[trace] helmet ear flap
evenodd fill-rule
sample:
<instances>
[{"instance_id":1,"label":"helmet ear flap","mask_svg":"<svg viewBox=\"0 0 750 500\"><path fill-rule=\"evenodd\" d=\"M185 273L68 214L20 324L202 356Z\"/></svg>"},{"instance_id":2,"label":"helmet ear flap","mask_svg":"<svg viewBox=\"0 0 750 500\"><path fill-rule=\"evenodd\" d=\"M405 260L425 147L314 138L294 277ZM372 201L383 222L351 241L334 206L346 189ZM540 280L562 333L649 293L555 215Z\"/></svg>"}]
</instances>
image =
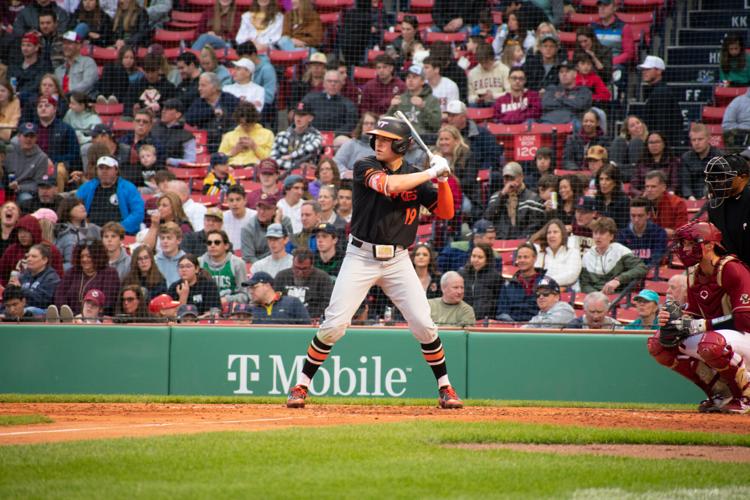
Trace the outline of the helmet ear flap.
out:
<instances>
[{"instance_id":1,"label":"helmet ear flap","mask_svg":"<svg viewBox=\"0 0 750 500\"><path fill-rule=\"evenodd\" d=\"M376 136L374 135L370 135L370 142L369 142L371 149L375 150L375 146Z\"/></svg>"},{"instance_id":2,"label":"helmet ear flap","mask_svg":"<svg viewBox=\"0 0 750 500\"><path fill-rule=\"evenodd\" d=\"M404 155L407 151L410 145L411 139L409 138L404 138L402 139L396 140L392 142L392 148L395 154Z\"/></svg>"}]
</instances>

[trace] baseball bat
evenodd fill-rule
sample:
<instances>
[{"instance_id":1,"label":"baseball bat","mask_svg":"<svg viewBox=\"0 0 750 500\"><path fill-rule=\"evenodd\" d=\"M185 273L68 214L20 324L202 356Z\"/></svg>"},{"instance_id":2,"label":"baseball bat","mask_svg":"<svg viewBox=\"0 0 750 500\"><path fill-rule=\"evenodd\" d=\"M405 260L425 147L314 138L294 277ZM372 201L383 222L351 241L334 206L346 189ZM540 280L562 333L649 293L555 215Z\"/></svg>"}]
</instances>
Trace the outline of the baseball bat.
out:
<instances>
[{"instance_id":1,"label":"baseball bat","mask_svg":"<svg viewBox=\"0 0 750 500\"><path fill-rule=\"evenodd\" d=\"M434 157L432 152L427 146L424 142L419 134L416 129L411 122L402 111L398 110L395 114L398 118L405 122L412 132L412 136L417 144L424 150L430 160Z\"/></svg>"}]
</instances>

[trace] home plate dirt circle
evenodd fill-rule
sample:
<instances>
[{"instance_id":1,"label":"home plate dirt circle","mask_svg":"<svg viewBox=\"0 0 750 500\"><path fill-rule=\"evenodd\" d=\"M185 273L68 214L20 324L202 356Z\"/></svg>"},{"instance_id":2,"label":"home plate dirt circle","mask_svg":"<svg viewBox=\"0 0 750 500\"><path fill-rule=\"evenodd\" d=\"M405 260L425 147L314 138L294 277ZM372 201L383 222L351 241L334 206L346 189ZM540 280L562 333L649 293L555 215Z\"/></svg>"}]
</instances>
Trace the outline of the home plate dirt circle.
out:
<instances>
[{"instance_id":1,"label":"home plate dirt circle","mask_svg":"<svg viewBox=\"0 0 750 500\"><path fill-rule=\"evenodd\" d=\"M8 403L0 405L0 415L18 415L41 414L53 419L53 423L0 427L0 445L29 444L81 440L229 431L261 431L296 427L375 424L427 419L462 422L511 422L595 427L695 431L744 434L748 428L748 415L697 414L692 412L579 408L515 407L467 407L461 410L446 411L434 407L410 406L308 405L306 409L292 410L275 404L161 404L139 403ZM671 444L670 449L679 448L680 457L718 460L718 456L731 457L731 461L750 461L750 449L723 447L676 447ZM627 454L628 446L596 445L596 449L558 447L533 450L559 453L574 453ZM634 456L660 458L664 452L663 446L640 446L629 451ZM513 445L500 445L521 449Z\"/></svg>"}]
</instances>

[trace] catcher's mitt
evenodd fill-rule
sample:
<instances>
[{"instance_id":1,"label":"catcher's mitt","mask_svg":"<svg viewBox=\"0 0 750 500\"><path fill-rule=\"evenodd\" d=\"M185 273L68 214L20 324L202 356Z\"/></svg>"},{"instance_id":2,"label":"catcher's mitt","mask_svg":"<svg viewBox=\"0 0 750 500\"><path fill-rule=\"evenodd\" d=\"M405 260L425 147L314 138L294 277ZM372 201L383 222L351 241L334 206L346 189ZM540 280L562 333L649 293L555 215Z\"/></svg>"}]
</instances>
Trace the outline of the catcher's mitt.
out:
<instances>
[{"instance_id":1,"label":"catcher's mitt","mask_svg":"<svg viewBox=\"0 0 750 500\"><path fill-rule=\"evenodd\" d=\"M681 341L690 335L689 331L683 330L672 324L668 324L660 328L658 339L660 344L665 347L670 348L675 347L680 344Z\"/></svg>"}]
</instances>

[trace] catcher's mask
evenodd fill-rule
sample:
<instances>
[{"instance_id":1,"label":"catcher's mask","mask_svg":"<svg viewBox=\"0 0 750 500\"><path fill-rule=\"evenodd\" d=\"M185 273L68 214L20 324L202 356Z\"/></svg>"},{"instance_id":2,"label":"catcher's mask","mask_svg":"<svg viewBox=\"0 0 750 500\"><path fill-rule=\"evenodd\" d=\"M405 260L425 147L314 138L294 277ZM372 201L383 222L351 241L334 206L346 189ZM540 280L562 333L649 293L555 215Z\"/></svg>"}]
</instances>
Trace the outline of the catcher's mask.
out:
<instances>
[{"instance_id":1,"label":"catcher's mask","mask_svg":"<svg viewBox=\"0 0 750 500\"><path fill-rule=\"evenodd\" d=\"M670 247L672 251L676 252L683 264L687 266L692 266L698 264L702 258L702 253L703 243L712 242L721 247L722 234L713 224L706 222L692 222L678 228L673 235ZM689 252L684 247L684 241L691 241L692 247Z\"/></svg>"},{"instance_id":2,"label":"catcher's mask","mask_svg":"<svg viewBox=\"0 0 750 500\"><path fill-rule=\"evenodd\" d=\"M391 116L383 116L377 120L376 128L366 133L371 135L370 141L370 145L373 150L375 149L375 140L377 135L388 138L393 139L391 145L393 152L399 155L404 155L407 151L411 142L411 131L407 124L395 117Z\"/></svg>"},{"instance_id":3,"label":"catcher's mask","mask_svg":"<svg viewBox=\"0 0 750 500\"><path fill-rule=\"evenodd\" d=\"M709 203L710 208L718 208L731 194L733 181L736 176L743 175L748 175L748 166L745 158L738 155L729 155L725 156L716 156L710 159L707 164L704 171L706 188L707 187Z\"/></svg>"}]
</instances>

